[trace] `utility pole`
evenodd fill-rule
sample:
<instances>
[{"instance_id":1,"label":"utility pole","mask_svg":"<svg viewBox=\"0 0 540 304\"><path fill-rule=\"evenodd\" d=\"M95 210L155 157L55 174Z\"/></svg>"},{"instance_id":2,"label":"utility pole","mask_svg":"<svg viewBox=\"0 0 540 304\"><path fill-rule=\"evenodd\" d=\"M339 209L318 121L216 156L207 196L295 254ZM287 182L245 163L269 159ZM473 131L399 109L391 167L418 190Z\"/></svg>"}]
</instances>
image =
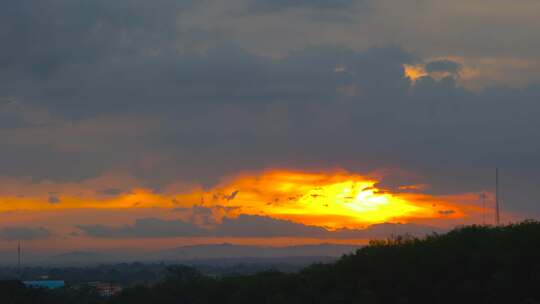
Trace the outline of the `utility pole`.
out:
<instances>
[{"instance_id":1,"label":"utility pole","mask_svg":"<svg viewBox=\"0 0 540 304\"><path fill-rule=\"evenodd\" d=\"M496 225L498 226L500 223L500 216L499 197L499 185L498 168L496 168L495 175L495 187L496 185L495 194L495 217Z\"/></svg>"}]
</instances>

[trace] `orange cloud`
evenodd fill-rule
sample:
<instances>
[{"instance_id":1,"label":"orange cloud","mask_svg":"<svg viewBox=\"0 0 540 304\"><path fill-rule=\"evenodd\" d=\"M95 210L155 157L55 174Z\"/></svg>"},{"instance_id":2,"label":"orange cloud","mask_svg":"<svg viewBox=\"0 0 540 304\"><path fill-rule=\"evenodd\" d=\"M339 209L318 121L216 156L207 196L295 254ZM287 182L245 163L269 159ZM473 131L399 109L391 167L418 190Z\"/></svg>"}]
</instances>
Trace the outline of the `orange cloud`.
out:
<instances>
[{"instance_id":1,"label":"orange cloud","mask_svg":"<svg viewBox=\"0 0 540 304\"><path fill-rule=\"evenodd\" d=\"M439 197L416 193L390 193L377 188L377 180L360 175L341 171L318 173L284 170L269 170L261 173L243 174L226 180L215 187L206 191L195 191L186 195L178 195L177 200L193 201L197 196L204 207L221 206L237 206L236 212L244 214L264 215L280 219L291 220L305 224L321 226L332 229L345 228L359 228L376 223L389 222L408 222L414 220L443 218L448 219L464 218L473 213L478 213L482 210L475 206L465 206L458 203L460 197ZM425 185L415 187L415 190L422 189Z\"/></svg>"},{"instance_id":2,"label":"orange cloud","mask_svg":"<svg viewBox=\"0 0 540 304\"><path fill-rule=\"evenodd\" d=\"M517 88L526 86L530 81L530 77L539 66L538 62L523 59L507 58L491 58L487 57L477 58L467 58L456 56L428 57L422 62L403 65L404 72L404 76L410 79L412 87L414 86L417 80L423 77L428 76L438 80L447 77L452 77L459 86L471 91L479 92L488 87L498 85L517 87ZM448 60L460 64L460 70L453 74L443 71L428 71L426 68L427 64L434 61L443 61Z\"/></svg>"},{"instance_id":3,"label":"orange cloud","mask_svg":"<svg viewBox=\"0 0 540 304\"><path fill-rule=\"evenodd\" d=\"M128 185L120 180L130 178L120 175L113 175L80 183L57 184L49 182L34 184L28 181L3 180L0 187L0 212L17 211L55 211L75 209L118 210L132 210L153 209L174 210L174 216L193 222L202 226L220 223L224 217L235 217L241 214L265 216L333 229L346 228L362 228L373 224L387 222L425 222L441 220L457 220L477 217L483 210L477 205L478 194L466 194L455 196L436 196L419 193L426 185L406 185L393 192L377 188L380 177L369 177L338 170L323 172L309 172L277 169L258 172L244 173L224 179L214 187L206 189L200 186L181 183L172 184L160 192L156 192L131 179L131 183L137 185L130 190L125 190Z\"/></svg>"},{"instance_id":4,"label":"orange cloud","mask_svg":"<svg viewBox=\"0 0 540 304\"><path fill-rule=\"evenodd\" d=\"M423 77L428 76L428 74L423 65L414 65L404 64L404 75L411 80L412 84L414 85L414 84L419 78Z\"/></svg>"}]
</instances>

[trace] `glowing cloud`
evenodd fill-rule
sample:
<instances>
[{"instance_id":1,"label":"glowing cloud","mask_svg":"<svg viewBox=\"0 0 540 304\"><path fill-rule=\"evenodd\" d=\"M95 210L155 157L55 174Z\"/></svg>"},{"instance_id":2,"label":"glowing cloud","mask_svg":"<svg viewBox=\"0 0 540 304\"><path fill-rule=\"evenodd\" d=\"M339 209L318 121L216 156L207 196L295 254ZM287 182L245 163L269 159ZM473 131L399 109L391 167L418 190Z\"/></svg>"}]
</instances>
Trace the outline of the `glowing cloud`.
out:
<instances>
[{"instance_id":1,"label":"glowing cloud","mask_svg":"<svg viewBox=\"0 0 540 304\"><path fill-rule=\"evenodd\" d=\"M206 189L200 186L179 183L173 184L158 192L145 188L134 182L136 186L128 191L123 183L117 182L110 186L122 185L124 190L106 188L103 181L89 181L78 184L56 184L50 183L34 184L26 182L4 181L4 193L0 193L0 212L18 211L41 212L58 212L65 210L93 209L98 210L125 210L124 213L133 213L137 210L164 210L169 212L168 218L178 218L205 227L221 224L224 218L235 218L243 214L264 216L309 225L322 227L332 230L343 228L356 229L379 223L435 222L439 220L460 220L470 218L482 213L482 209L476 206L477 194L465 194L451 197L447 196L435 196L421 193L427 186L422 184L398 186L395 190L382 189L379 185L380 177L369 177L344 171L308 172L289 170L269 170L260 172L245 173L226 178L212 188ZM105 180L109 186L115 178L109 177Z\"/></svg>"},{"instance_id":2,"label":"glowing cloud","mask_svg":"<svg viewBox=\"0 0 540 304\"><path fill-rule=\"evenodd\" d=\"M414 85L417 80L422 77L428 76L428 74L423 65L412 65L406 64L402 67L404 67L404 75L411 80L412 84Z\"/></svg>"},{"instance_id":3,"label":"glowing cloud","mask_svg":"<svg viewBox=\"0 0 540 304\"><path fill-rule=\"evenodd\" d=\"M413 220L443 218L464 218L467 211L480 211L474 208L466 211L464 206L453 203L453 199L438 197L415 193L390 193L377 188L378 181L367 177L342 171L322 173L313 173L284 170L272 170L257 174L244 174L225 181L213 188L203 192L197 191L176 197L178 201L192 201L198 196L202 206L208 207L217 206L235 206L234 213L270 216L274 218L290 220L305 224L321 226L331 229L364 227L371 224L387 222L407 222ZM406 188L421 188L426 186L421 185L417 187L411 186ZM234 193L234 200L229 199Z\"/></svg>"}]
</instances>

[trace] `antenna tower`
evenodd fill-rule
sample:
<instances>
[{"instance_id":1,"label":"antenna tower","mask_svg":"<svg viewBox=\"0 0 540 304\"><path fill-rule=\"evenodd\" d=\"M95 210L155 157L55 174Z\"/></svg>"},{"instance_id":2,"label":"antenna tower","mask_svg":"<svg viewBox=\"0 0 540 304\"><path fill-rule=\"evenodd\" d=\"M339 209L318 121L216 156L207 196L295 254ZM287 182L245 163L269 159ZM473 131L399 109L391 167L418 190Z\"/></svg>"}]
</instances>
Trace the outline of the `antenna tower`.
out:
<instances>
[{"instance_id":1,"label":"antenna tower","mask_svg":"<svg viewBox=\"0 0 540 304\"><path fill-rule=\"evenodd\" d=\"M495 175L495 187L496 185L495 194L495 220L497 227L500 223L500 215L499 196L499 181L498 168L496 168Z\"/></svg>"}]
</instances>

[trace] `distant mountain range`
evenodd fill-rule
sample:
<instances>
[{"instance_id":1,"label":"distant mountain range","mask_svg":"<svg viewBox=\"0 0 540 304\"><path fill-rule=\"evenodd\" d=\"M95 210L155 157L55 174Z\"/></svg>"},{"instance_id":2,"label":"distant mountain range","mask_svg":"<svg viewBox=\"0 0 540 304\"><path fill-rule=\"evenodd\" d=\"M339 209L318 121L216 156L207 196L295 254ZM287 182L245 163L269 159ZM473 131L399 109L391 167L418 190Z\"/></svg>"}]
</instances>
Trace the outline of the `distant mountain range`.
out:
<instances>
[{"instance_id":1,"label":"distant mountain range","mask_svg":"<svg viewBox=\"0 0 540 304\"><path fill-rule=\"evenodd\" d=\"M23 264L30 265L87 265L105 263L132 262L136 261L145 262L182 262L187 263L216 262L223 263L239 261L248 261L252 263L271 260L288 262L303 261L307 258L313 262L326 261L330 258L335 258L348 253L352 253L362 245L346 245L326 243L322 244L276 247L264 246L239 245L224 243L222 244L208 244L176 247L171 249L150 252L136 251L75 251L52 255L47 255L27 253L23 255ZM16 266L16 253L4 251L0 253L0 264Z\"/></svg>"},{"instance_id":2,"label":"distant mountain range","mask_svg":"<svg viewBox=\"0 0 540 304\"><path fill-rule=\"evenodd\" d=\"M280 247L252 246L242 245L235 245L227 243L215 244L188 246L184 246L160 252L160 256L168 260L187 260L200 259L223 258L253 257L264 258L289 257L324 256L338 257L346 253L351 253L361 246L332 244L328 243L315 245L307 245Z\"/></svg>"}]
</instances>

